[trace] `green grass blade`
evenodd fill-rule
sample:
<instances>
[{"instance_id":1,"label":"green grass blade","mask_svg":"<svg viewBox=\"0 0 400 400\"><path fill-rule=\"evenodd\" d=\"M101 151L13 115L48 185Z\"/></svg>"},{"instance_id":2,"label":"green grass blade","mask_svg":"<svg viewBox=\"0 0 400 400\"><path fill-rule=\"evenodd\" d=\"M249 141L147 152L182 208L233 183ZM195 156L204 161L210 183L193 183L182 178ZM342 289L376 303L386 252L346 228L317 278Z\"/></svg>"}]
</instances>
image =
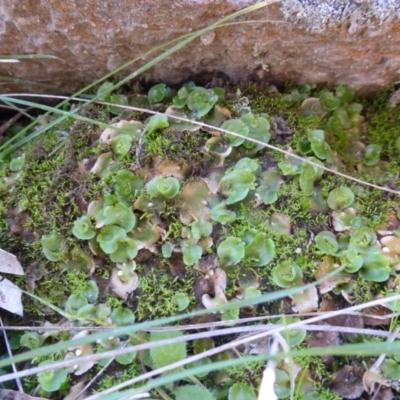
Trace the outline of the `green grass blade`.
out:
<instances>
[{"instance_id":1,"label":"green grass blade","mask_svg":"<svg viewBox=\"0 0 400 400\"><path fill-rule=\"evenodd\" d=\"M65 60L59 57L53 55L43 54L18 54L16 55L1 55L0 58L0 63L2 59L3 60L16 59L16 60L25 59L55 59L63 61L65 61Z\"/></svg>"}]
</instances>

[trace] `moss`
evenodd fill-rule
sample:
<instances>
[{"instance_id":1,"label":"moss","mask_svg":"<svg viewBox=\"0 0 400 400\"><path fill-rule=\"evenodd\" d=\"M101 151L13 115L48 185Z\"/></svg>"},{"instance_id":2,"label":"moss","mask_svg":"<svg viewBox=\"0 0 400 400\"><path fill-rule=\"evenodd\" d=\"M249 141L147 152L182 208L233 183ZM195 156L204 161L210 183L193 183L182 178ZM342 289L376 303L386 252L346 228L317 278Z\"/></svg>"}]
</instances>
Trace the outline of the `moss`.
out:
<instances>
[{"instance_id":1,"label":"moss","mask_svg":"<svg viewBox=\"0 0 400 400\"><path fill-rule=\"evenodd\" d=\"M154 270L146 271L143 266L139 266L137 272L140 278L140 286L136 293L135 291L137 304L136 312L137 320L142 321L149 319L154 319L171 316L176 314L177 310L176 306L170 301L176 292L182 292L187 294L193 306L193 279L185 279L185 282L178 281L178 278L171 278L166 272ZM192 307L189 305L188 310Z\"/></svg>"},{"instance_id":2,"label":"moss","mask_svg":"<svg viewBox=\"0 0 400 400\"><path fill-rule=\"evenodd\" d=\"M375 100L371 102L365 102L365 114L369 123L368 126L367 144L379 144L382 148L382 155L384 159L398 159L398 150L395 145L396 140L400 135L400 107L392 108L388 100L394 89L391 88L378 94Z\"/></svg>"},{"instance_id":3,"label":"moss","mask_svg":"<svg viewBox=\"0 0 400 400\"><path fill-rule=\"evenodd\" d=\"M99 393L103 391L113 387L121 383L125 382L133 377L138 376L142 373L142 368L137 356L135 361L128 366L122 366L119 368L119 364L115 365L116 372L112 374L102 374L95 388L94 393ZM95 367L95 372L100 372L104 368L99 365ZM133 385L127 387L127 389L133 388L141 384Z\"/></svg>"},{"instance_id":4,"label":"moss","mask_svg":"<svg viewBox=\"0 0 400 400\"><path fill-rule=\"evenodd\" d=\"M234 367L227 367L224 369L228 376L227 377L223 384L227 388L231 387L234 383L239 382L252 382L255 388L260 384L262 373L265 368L265 362L259 361L255 362L249 362L245 364L233 366Z\"/></svg>"}]
</instances>

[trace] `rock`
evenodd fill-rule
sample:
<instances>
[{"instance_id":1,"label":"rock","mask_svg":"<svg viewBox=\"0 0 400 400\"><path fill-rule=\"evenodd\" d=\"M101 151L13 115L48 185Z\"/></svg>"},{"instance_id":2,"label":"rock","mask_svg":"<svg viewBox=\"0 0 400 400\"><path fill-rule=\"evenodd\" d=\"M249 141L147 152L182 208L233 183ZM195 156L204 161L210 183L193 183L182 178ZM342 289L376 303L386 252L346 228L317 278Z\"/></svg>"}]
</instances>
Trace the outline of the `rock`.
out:
<instances>
[{"instance_id":1,"label":"rock","mask_svg":"<svg viewBox=\"0 0 400 400\"><path fill-rule=\"evenodd\" d=\"M400 6L397 0L371 0L361 2L357 0L271 0L263 2L252 0L176 0L172 1L154 0L98 1L86 0L62 2L51 0L9 0L0 5L0 21L1 55L26 54L49 54L63 59L25 59L18 63L0 63L0 75L54 85L56 93L76 90L117 68L135 57L142 55L135 67L140 67L155 56L143 55L156 46L209 25L232 13L258 3L268 5L235 20L238 24L227 25L207 32L147 72L147 78L172 84L194 79L200 84L220 76L234 81L253 80L277 84L290 80L297 84L312 83L348 84L360 94L371 93L399 80L400 58L398 51L400 44ZM49 92L50 88L24 83L8 82L2 85L2 91L34 91ZM134 71L134 67L128 67L122 75Z\"/></svg>"}]
</instances>

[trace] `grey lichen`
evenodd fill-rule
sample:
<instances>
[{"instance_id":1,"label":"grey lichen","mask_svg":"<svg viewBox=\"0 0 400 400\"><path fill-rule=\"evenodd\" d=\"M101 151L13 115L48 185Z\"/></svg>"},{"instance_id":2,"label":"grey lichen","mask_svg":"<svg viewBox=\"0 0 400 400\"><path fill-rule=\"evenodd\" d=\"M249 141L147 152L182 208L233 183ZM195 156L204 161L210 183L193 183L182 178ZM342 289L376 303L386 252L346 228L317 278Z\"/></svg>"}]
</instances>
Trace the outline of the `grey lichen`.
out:
<instances>
[{"instance_id":1,"label":"grey lichen","mask_svg":"<svg viewBox=\"0 0 400 400\"><path fill-rule=\"evenodd\" d=\"M385 22L391 21L400 17L400 2L396 0L282 0L281 9L286 20L296 23L313 32L320 32L329 27L336 27L344 25L347 27L349 33L353 34L367 27L374 29L378 28Z\"/></svg>"}]
</instances>

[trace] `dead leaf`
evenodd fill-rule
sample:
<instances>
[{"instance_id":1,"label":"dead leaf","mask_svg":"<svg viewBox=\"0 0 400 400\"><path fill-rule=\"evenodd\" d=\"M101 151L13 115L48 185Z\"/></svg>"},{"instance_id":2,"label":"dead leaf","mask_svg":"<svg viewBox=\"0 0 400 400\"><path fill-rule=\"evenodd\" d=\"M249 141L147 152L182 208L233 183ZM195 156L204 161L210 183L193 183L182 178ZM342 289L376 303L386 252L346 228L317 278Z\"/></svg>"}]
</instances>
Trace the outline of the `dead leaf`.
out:
<instances>
[{"instance_id":1,"label":"dead leaf","mask_svg":"<svg viewBox=\"0 0 400 400\"><path fill-rule=\"evenodd\" d=\"M326 320L327 323L333 326L342 326L356 328L364 328L364 323L362 315L346 314L346 309L350 305L340 296L330 295L329 297L325 296L321 299L320 311L323 312L343 310L343 314L328 318ZM352 337L356 334L348 333L344 333L344 336L348 337Z\"/></svg>"},{"instance_id":2,"label":"dead leaf","mask_svg":"<svg viewBox=\"0 0 400 400\"><path fill-rule=\"evenodd\" d=\"M1 273L5 273L17 275L24 275L24 273L23 269L21 265L17 259L16 256L1 249L0 250L0 271Z\"/></svg>"},{"instance_id":3,"label":"dead leaf","mask_svg":"<svg viewBox=\"0 0 400 400\"><path fill-rule=\"evenodd\" d=\"M329 384L331 390L340 396L345 399L355 399L359 398L362 394L364 390L363 379L363 371L360 366L354 365L347 365L342 368L332 375L332 381L330 385Z\"/></svg>"},{"instance_id":4,"label":"dead leaf","mask_svg":"<svg viewBox=\"0 0 400 400\"><path fill-rule=\"evenodd\" d=\"M385 383L385 381L381 374L378 372L374 372L369 369L365 371L365 372L362 379L363 381L363 386L365 391L370 394L374 393L379 387Z\"/></svg>"},{"instance_id":5,"label":"dead leaf","mask_svg":"<svg viewBox=\"0 0 400 400\"><path fill-rule=\"evenodd\" d=\"M314 311L318 308L318 293L316 287L312 287L295 294L289 296L292 300L293 305L292 308L294 312L302 313L306 313Z\"/></svg>"},{"instance_id":6,"label":"dead leaf","mask_svg":"<svg viewBox=\"0 0 400 400\"><path fill-rule=\"evenodd\" d=\"M336 331L314 331L309 333L310 335L307 340L308 347L320 347L339 346L340 342L339 333ZM321 355L322 360L326 363L330 363L333 359L333 355ZM318 324L325 326L330 326L326 322L322 322Z\"/></svg>"},{"instance_id":7,"label":"dead leaf","mask_svg":"<svg viewBox=\"0 0 400 400\"><path fill-rule=\"evenodd\" d=\"M22 293L20 289L10 281L8 279L4 279L0 281L0 307L10 312L18 315L23 316L23 307L22 303L21 298Z\"/></svg>"}]
</instances>

